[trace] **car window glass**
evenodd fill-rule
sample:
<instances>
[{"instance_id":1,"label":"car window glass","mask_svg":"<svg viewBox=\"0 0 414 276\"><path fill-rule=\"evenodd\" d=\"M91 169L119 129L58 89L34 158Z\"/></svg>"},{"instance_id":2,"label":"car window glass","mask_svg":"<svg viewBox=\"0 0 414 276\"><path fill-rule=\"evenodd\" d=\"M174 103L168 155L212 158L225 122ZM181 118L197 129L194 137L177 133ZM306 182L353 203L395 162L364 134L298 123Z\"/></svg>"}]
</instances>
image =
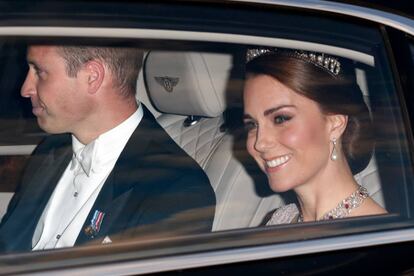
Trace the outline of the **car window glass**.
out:
<instances>
[{"instance_id":1,"label":"car window glass","mask_svg":"<svg viewBox=\"0 0 414 276\"><path fill-rule=\"evenodd\" d=\"M159 220L156 206L149 200L143 203L154 215L155 219L146 221L143 227L137 230L142 236L124 240L118 245L106 245L117 249L113 256L91 241L89 255L123 259L120 254L127 251L131 258L143 258L166 255L172 252L192 253L237 246L274 244L333 237L392 229L399 225L410 225L412 209L411 196L413 175L409 135L402 109L403 99L399 94L381 34L377 27L352 23L327 17L282 14L277 18L264 17L265 28L258 28L255 37L267 38L256 42L237 43L187 40L139 39L124 39L116 42L123 47L135 47L144 51L145 55L137 86L137 98L146 106L169 136L205 172L214 193L216 202L214 219L210 232L192 235L185 231L174 236L174 229L166 227L165 232L171 233L166 237L152 236L152 227ZM268 179L246 150L247 135L243 121L244 108L243 93L245 81L246 50L272 48L323 52L341 58L352 73L362 92L373 122L375 149L364 170L354 174L356 181L367 189L371 198L389 212L384 215L346 218L342 220L333 220L264 226L276 209L292 203L298 204L295 194L291 192L274 192L268 184ZM28 187L20 186L28 170L34 170L32 166L26 167L34 148L49 135L39 127L30 102L20 96L20 90L27 72L26 52L31 40L3 38L0 47L0 84L4 100L0 104L0 175L3 183L0 189L0 201L5 202L0 214L4 215L10 198L15 192ZM174 168L179 162L156 166L157 150L142 163L152 172L147 175L130 173L139 180L155 175L162 175L160 168ZM187 201L192 194L183 188L179 193L171 189L163 200L174 202L173 206ZM177 214L190 222L195 216L203 216L208 208L194 209L194 213ZM106 41L82 39L82 46L112 46ZM52 37L34 39L38 42L58 43L57 39ZM295 24L274 25L269 23L280 22L287 18ZM150 151L158 145L150 143L144 146ZM136 216L132 209L125 211L125 216ZM29 201L28 209L38 208L36 203ZM139 162L126 165L132 172ZM86 232L95 219L80 230ZM66 39L77 46L77 38ZM295 20L303 17L308 26ZM97 209L97 216L103 216L104 210ZM343 32L333 32L331 28L337 29L342 27ZM149 128L146 136L151 137L153 129ZM165 188L166 183L151 183ZM3 255L22 252L10 250ZM113 241L109 235L101 241ZM65 256L65 250L61 250L58 256ZM93 238L96 233L92 231L88 236ZM138 193L131 195L138 198L142 195ZM411 53L414 58L414 49L411 44ZM53 249L43 254L53 254ZM251 23L250 28L258 27ZM171 181L177 176L172 174Z\"/></svg>"}]
</instances>

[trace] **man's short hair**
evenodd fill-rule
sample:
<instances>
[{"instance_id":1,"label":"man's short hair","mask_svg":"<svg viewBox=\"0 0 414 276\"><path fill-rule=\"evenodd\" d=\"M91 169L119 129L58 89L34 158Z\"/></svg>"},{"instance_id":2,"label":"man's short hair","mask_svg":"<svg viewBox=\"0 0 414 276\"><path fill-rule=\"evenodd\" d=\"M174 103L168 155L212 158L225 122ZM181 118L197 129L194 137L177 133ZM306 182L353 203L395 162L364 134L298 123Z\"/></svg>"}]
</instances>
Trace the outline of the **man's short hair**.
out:
<instances>
[{"instance_id":1,"label":"man's short hair","mask_svg":"<svg viewBox=\"0 0 414 276\"><path fill-rule=\"evenodd\" d=\"M104 47L82 46L62 46L58 48L58 53L66 60L66 69L68 76L75 77L83 65L88 62L94 60L99 60L105 63L112 73L115 86L120 89L122 95L127 96L134 96L136 91L136 84L139 72L141 68L143 59L143 54L142 50L136 48L122 47Z\"/></svg>"}]
</instances>

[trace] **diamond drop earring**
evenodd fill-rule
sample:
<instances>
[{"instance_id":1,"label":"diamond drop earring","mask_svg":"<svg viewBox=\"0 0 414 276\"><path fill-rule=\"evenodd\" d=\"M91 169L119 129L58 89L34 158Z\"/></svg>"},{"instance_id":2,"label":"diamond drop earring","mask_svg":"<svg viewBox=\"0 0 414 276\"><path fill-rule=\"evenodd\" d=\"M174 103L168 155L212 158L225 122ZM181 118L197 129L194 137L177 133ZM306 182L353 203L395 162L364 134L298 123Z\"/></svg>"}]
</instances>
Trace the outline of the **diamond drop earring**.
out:
<instances>
[{"instance_id":1,"label":"diamond drop earring","mask_svg":"<svg viewBox=\"0 0 414 276\"><path fill-rule=\"evenodd\" d=\"M337 142L336 138L334 138L330 141L332 141L333 147L330 157L332 161L336 161L338 159L338 155L336 147L337 143Z\"/></svg>"}]
</instances>

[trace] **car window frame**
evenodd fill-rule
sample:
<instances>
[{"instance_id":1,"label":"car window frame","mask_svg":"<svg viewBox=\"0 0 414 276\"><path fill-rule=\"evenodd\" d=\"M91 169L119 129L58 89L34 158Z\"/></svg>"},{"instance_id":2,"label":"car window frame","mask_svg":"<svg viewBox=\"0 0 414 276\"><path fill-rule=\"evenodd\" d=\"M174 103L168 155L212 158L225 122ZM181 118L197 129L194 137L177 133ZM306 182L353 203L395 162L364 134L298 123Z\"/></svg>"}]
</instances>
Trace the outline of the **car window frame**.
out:
<instances>
[{"instance_id":1,"label":"car window frame","mask_svg":"<svg viewBox=\"0 0 414 276\"><path fill-rule=\"evenodd\" d=\"M4 256L0 256L0 262L13 264L12 258L16 257L28 263L41 264L43 260L52 260L45 266L34 266L32 271L42 270L48 267L50 273L68 268L82 271L84 265L88 265L88 269L96 269L100 271L111 269L111 264L104 265L109 260L113 261L114 254L118 254L119 266L116 271L122 271L133 266L135 271L150 272L194 267L200 265L200 260L190 262L187 257L206 259L204 265L209 265L279 257L300 254L366 246L413 240L413 222L402 223L395 215L390 215L385 219L389 220L390 227L378 232L378 217L366 218L353 218L331 224L315 222L303 226L310 232L322 225L329 231L334 231L340 225L353 224L360 225L361 221L367 222L367 228L364 233L360 232L355 236L349 236L352 232L330 237L309 236L306 240L299 237L295 240L287 243L292 248L287 248L285 244L276 242L274 238L269 236L274 234L275 230L289 232L292 226L280 227L271 227L267 229L243 229L229 232L208 234L200 238L208 245L212 238L220 238L228 242L216 248L211 246L199 252L191 242L181 239L184 245L181 253L176 256L171 255L147 260L138 260L139 252L142 248L146 248L151 245L121 245L113 251L107 252L101 248L75 248ZM4 27L0 28L0 36L11 34L18 36L29 36L30 31L35 31L30 36L38 35L42 38L46 33L50 36L55 34L57 38L70 29L75 32L79 31L86 37L98 29L91 28L89 32L82 33L85 30L67 27L52 28L21 26L10 28ZM171 39L178 34L183 34L185 40L195 40L199 34L209 41L214 34L165 30L165 39ZM146 38L155 32L152 28L140 34L135 30L125 29L126 33L117 34L117 38L121 39ZM239 248L231 249L231 247L237 245L230 242L236 238L240 239L256 235L260 235L254 239L259 242L249 245L250 241L243 245L238 244ZM87 257L83 262L74 262L61 267L61 260L79 253ZM154 250L155 257L160 248L168 249L169 241ZM154 261L160 261L161 269L150 268ZM252 44L251 41L247 41L245 36L234 36L248 44ZM269 41L267 37L254 37L248 36L258 44L256 38L262 38L264 42ZM221 259L225 256L234 254L239 257ZM216 41L222 41L226 35L219 35ZM97 37L104 36L106 33L95 33ZM99 256L99 251L103 258L98 260L93 256ZM120 29L105 29L109 33ZM16 268L11 264L10 271ZM352 243L348 237L355 238ZM265 46L273 43L265 42ZM183 266L185 260L189 263ZM387 232L386 238L383 233ZM216 252L209 252L216 249Z\"/></svg>"}]
</instances>

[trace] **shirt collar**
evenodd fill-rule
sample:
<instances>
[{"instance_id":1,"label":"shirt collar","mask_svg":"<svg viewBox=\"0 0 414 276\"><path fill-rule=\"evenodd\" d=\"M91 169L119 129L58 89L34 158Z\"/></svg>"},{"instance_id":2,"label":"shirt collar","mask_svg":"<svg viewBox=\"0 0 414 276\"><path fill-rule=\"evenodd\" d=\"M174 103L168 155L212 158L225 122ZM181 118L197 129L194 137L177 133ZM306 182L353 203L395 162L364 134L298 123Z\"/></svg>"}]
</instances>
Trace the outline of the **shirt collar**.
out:
<instances>
[{"instance_id":1,"label":"shirt collar","mask_svg":"<svg viewBox=\"0 0 414 276\"><path fill-rule=\"evenodd\" d=\"M115 163L130 137L142 119L143 117L143 109L141 103L133 114L120 124L106 132L102 134L90 143L86 145L83 144L72 134L72 141L73 155L71 169L75 169L77 165L81 166L85 173L89 176L91 171L98 172L106 167Z\"/></svg>"}]
</instances>

